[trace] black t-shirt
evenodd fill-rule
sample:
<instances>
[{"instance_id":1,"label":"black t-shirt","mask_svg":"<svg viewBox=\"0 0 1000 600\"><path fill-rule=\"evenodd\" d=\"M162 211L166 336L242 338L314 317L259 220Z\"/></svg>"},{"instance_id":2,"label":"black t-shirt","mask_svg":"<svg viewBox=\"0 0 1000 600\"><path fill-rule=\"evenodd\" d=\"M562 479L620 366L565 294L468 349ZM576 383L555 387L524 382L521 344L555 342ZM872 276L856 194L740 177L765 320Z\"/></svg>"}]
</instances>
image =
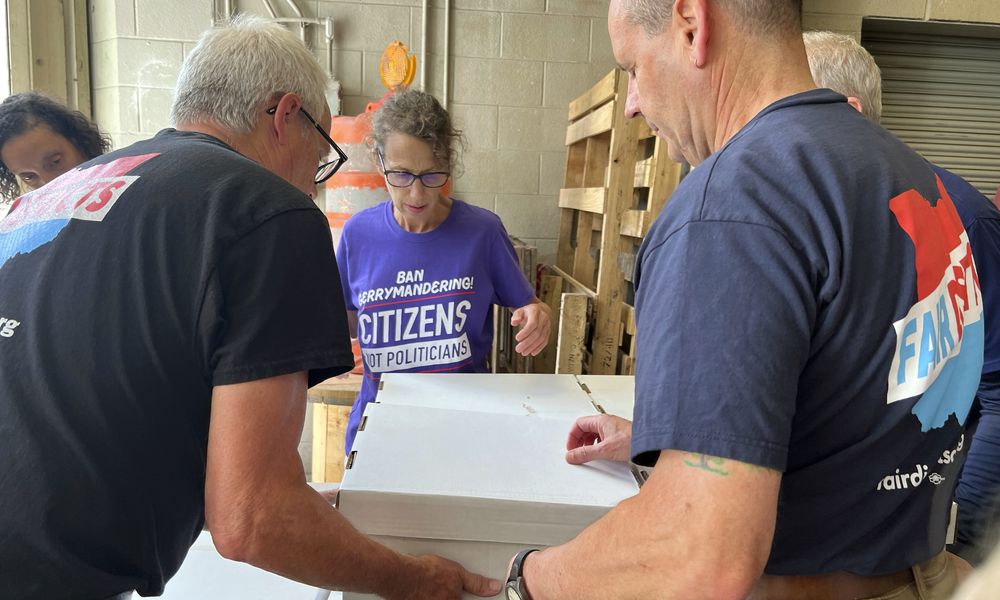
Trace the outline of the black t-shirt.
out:
<instances>
[{"instance_id":1,"label":"black t-shirt","mask_svg":"<svg viewBox=\"0 0 1000 600\"><path fill-rule=\"evenodd\" d=\"M308 370L310 386L353 366L340 282L326 219L307 197L281 179L210 136L167 129L153 138L91 161L17 201L0 228L0 598L100 598L133 588L143 595L157 595L178 568L203 524L205 467L212 387Z\"/></svg>"}]
</instances>

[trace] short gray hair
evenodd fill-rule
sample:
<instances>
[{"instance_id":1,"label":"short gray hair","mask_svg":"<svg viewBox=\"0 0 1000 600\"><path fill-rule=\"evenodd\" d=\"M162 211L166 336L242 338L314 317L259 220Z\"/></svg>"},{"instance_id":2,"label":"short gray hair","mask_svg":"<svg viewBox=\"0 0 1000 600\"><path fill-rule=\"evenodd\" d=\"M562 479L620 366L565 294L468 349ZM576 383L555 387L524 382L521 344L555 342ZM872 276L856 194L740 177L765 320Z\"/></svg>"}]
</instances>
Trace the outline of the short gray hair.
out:
<instances>
[{"instance_id":1,"label":"short gray hair","mask_svg":"<svg viewBox=\"0 0 1000 600\"><path fill-rule=\"evenodd\" d=\"M456 172L460 170L459 152L463 142L462 132L454 127L450 115L433 95L419 90L405 89L392 94L375 113L373 117L370 138L379 152L383 152L387 140L393 133L404 133L422 140L430 146L434 157L450 170Z\"/></svg>"},{"instance_id":2,"label":"short gray hair","mask_svg":"<svg viewBox=\"0 0 1000 600\"><path fill-rule=\"evenodd\" d=\"M304 107L319 119L326 108L326 95L329 77L301 40L280 25L243 13L224 25L205 32L183 62L177 84L170 119L172 125L209 121L237 133L252 132L265 105L276 100L283 93L294 93L301 96Z\"/></svg>"},{"instance_id":3,"label":"short gray hair","mask_svg":"<svg viewBox=\"0 0 1000 600\"><path fill-rule=\"evenodd\" d=\"M813 78L818 86L831 89L846 96L856 97L862 105L862 113L876 124L880 122L882 111L882 93L881 72L872 55L851 36L827 31L810 31L803 34L808 59Z\"/></svg>"},{"instance_id":4,"label":"short gray hair","mask_svg":"<svg viewBox=\"0 0 1000 600\"><path fill-rule=\"evenodd\" d=\"M754 34L766 34L781 31L798 33L801 29L802 0L714 0L717 4L732 12L738 17L737 22L744 32ZM623 0L622 4L627 19L634 24L642 26L647 35L653 36L661 32L669 21L675 0Z\"/></svg>"}]
</instances>

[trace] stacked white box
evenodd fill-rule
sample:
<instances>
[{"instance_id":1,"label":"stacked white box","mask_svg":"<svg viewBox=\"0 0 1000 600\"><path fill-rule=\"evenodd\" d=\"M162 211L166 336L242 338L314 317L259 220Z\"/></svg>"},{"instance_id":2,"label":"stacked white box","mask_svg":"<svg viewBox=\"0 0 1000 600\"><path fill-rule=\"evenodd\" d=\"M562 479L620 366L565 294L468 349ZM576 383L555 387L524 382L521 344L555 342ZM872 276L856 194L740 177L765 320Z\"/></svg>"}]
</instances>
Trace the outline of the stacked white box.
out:
<instances>
[{"instance_id":1,"label":"stacked white box","mask_svg":"<svg viewBox=\"0 0 1000 600\"><path fill-rule=\"evenodd\" d=\"M436 381L387 375L379 401L366 409L365 429L359 432L340 491L338 508L358 529L397 550L412 554L434 553L459 562L471 570L497 578L503 576L510 558L520 548L550 546L568 541L622 500L638 492L638 485L627 465L601 461L581 467L565 463L565 443L570 424L579 416L597 413L587 396L571 376L534 376L531 410L522 405L526 388L515 381L525 376L445 376ZM489 410L485 412L441 408L453 402ZM355 600L371 596L345 593L344 600ZM402 394L412 383L413 395ZM421 405L426 400L437 407Z\"/></svg>"}]
</instances>

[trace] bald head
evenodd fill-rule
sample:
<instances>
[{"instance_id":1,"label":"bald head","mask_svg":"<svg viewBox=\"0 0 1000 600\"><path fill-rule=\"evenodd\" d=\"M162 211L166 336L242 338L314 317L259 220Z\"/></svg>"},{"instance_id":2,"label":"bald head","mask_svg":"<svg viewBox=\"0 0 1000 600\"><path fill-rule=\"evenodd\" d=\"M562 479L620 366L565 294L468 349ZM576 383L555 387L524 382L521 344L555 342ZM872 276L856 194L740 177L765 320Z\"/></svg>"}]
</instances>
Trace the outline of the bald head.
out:
<instances>
[{"instance_id":1,"label":"bald head","mask_svg":"<svg viewBox=\"0 0 1000 600\"><path fill-rule=\"evenodd\" d=\"M744 33L759 35L782 33L797 34L801 32L801 22L802 0L711 0L725 10L732 12ZM662 31L669 19L676 0L622 0L621 4L625 15L629 21L642 27L648 35L654 35Z\"/></svg>"}]
</instances>

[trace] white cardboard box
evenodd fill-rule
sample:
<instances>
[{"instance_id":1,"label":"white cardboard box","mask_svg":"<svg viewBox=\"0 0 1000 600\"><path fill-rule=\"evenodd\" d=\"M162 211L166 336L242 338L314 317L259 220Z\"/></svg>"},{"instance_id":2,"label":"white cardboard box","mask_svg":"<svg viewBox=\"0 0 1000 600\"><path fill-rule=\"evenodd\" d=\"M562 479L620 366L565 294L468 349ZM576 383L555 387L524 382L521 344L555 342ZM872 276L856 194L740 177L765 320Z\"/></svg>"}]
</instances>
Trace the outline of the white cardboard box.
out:
<instances>
[{"instance_id":1,"label":"white cardboard box","mask_svg":"<svg viewBox=\"0 0 1000 600\"><path fill-rule=\"evenodd\" d=\"M359 432L340 491L338 508L358 529L397 550L412 554L434 553L462 563L466 568L496 578L502 578L511 557L521 548L550 546L568 541L622 500L636 494L639 487L627 465L599 461L582 467L565 463L565 442L573 416L542 418L533 415L475 412L377 402L367 407L365 429ZM469 392L452 374L453 395ZM371 596L345 593L344 600L357 600Z\"/></svg>"},{"instance_id":2,"label":"white cardboard box","mask_svg":"<svg viewBox=\"0 0 1000 600\"><path fill-rule=\"evenodd\" d=\"M402 405L530 416L572 418L599 413L574 375L520 374L411 374L389 373L383 375L376 402L388 405ZM611 388L611 384L605 384L605 388Z\"/></svg>"},{"instance_id":3,"label":"white cardboard box","mask_svg":"<svg viewBox=\"0 0 1000 600\"><path fill-rule=\"evenodd\" d=\"M585 387L593 401L603 409L606 413L633 420L635 384L633 376L608 375L576 375L577 380Z\"/></svg>"}]
</instances>

